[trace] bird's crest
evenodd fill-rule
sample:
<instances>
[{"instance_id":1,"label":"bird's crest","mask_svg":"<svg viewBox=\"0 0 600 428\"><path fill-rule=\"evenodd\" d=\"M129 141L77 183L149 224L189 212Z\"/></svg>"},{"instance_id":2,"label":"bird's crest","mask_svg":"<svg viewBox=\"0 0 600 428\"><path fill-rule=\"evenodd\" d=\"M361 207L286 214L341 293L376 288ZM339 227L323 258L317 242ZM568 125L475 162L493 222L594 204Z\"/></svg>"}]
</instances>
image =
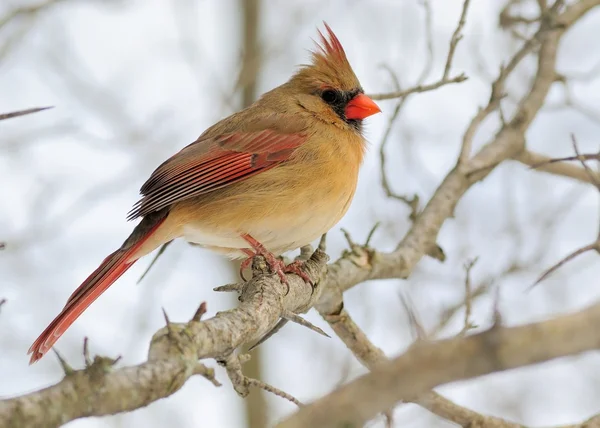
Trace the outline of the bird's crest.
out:
<instances>
[{"instance_id":1,"label":"bird's crest","mask_svg":"<svg viewBox=\"0 0 600 428\"><path fill-rule=\"evenodd\" d=\"M312 52L313 65L317 66L323 62L330 66L342 66L351 67L348 61L343 47L338 38L325 21L324 23L328 37L326 37L319 29L318 31L320 38L320 43L316 41L316 51Z\"/></svg>"},{"instance_id":2,"label":"bird's crest","mask_svg":"<svg viewBox=\"0 0 600 428\"><path fill-rule=\"evenodd\" d=\"M309 65L303 65L291 80L306 83L311 90L316 86L321 88L324 87L333 87L342 90L353 90L361 86L357 79L347 58L343 47L339 40L327 23L324 22L326 33L319 31L320 41L316 43L316 49L312 51L312 63Z\"/></svg>"}]
</instances>

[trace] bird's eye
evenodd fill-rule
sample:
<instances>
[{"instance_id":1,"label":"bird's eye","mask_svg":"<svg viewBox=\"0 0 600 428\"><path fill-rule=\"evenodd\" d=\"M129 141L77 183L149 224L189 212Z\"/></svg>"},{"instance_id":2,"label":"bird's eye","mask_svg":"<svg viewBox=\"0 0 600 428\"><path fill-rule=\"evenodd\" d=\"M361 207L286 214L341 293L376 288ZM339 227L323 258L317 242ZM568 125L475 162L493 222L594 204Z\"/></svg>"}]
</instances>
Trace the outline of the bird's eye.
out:
<instances>
[{"instance_id":1,"label":"bird's eye","mask_svg":"<svg viewBox=\"0 0 600 428\"><path fill-rule=\"evenodd\" d=\"M329 104L333 104L337 101L339 100L339 94L337 91L333 90L326 90L324 91L323 91L321 96L324 101Z\"/></svg>"}]
</instances>

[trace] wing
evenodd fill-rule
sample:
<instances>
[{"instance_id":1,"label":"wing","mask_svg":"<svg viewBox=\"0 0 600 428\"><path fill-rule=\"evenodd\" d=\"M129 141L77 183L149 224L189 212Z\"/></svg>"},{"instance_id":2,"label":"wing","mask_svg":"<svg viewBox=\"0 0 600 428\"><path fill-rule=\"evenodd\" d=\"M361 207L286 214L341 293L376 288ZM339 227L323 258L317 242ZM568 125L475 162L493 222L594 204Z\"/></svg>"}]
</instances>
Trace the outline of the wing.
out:
<instances>
[{"instance_id":1,"label":"wing","mask_svg":"<svg viewBox=\"0 0 600 428\"><path fill-rule=\"evenodd\" d=\"M162 209L174 203L196 196L201 195L240 181L271 168L287 160L294 151L298 147L306 140L306 134L299 132L290 133L273 128L246 132L233 132L209 137L204 135L159 166L141 188L142 199L136 203L128 215L128 221Z\"/></svg>"}]
</instances>

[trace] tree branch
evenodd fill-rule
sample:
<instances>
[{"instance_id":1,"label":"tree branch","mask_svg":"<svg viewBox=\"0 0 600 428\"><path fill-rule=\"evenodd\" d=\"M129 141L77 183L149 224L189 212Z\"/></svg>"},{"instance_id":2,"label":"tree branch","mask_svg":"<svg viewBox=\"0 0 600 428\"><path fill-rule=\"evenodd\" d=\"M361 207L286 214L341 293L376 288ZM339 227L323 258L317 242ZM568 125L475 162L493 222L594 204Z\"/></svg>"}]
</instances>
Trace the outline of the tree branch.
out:
<instances>
[{"instance_id":1,"label":"tree branch","mask_svg":"<svg viewBox=\"0 0 600 428\"><path fill-rule=\"evenodd\" d=\"M109 415L136 409L168 396L180 389L188 378L199 373L212 378L212 371L199 364L198 359L211 358L224 361L242 344L252 342L264 334L277 323L282 313L288 311L298 313L307 311L319 296L321 288L318 280L323 276L328 256L318 248L305 266L306 272L316 285L315 291L296 275L288 275L289 289L281 283L276 275L260 275L243 284L238 307L229 311L219 312L212 318L198 322L194 320L184 324L170 322L152 337L147 361L137 366L115 369L108 363L106 358L96 357L96 362L86 369L69 374L57 384L42 390L11 399L0 401L0 426L13 427L33 426L38 427L55 427L80 417Z\"/></svg>"},{"instance_id":2,"label":"tree branch","mask_svg":"<svg viewBox=\"0 0 600 428\"><path fill-rule=\"evenodd\" d=\"M463 145L464 156L448 174L423 210L416 218L410 230L394 251L383 253L358 244L325 270L327 256L318 249L306 265L307 273L319 286L314 290L295 275L288 275L289 289L273 276L261 276L231 289L241 289L240 307L220 313L210 319L180 324L170 323L152 337L147 361L134 367L114 369L114 360L98 357L87 369L70 373L59 383L43 390L0 402L0 425L53 427L81 417L113 414L142 407L179 389L189 377L200 373L211 380L212 372L198 363L197 359L212 358L223 361L230 357L240 345L253 342L275 326L283 314L305 312L315 304L325 317L346 316L341 304L344 291L366 280L408 277L422 257L435 246L440 228L452 214L459 200L472 185L483 179L499 164L522 153L525 147L525 132L542 106L550 87L556 80L556 51L561 37L568 28L594 6L600 5L600 0L583 0L569 5L562 14L557 13L563 2L559 0L545 10L536 39L539 44L537 72L529 92L522 98L512 118L503 123L496 135L471 158L469 145ZM589 326L600 322L600 306L594 306L579 313L536 324L512 328L496 327L481 334L432 343L419 343L402 356L388 362L380 362L381 351L362 340L364 350L356 353L366 362L376 361L373 372L304 408L281 426L328 426L344 414L344 420L360 423L391 407L399 400L417 400L421 394L440 384L534 363L595 348L600 344ZM347 332L360 339L361 329L345 320L337 331L342 340Z\"/></svg>"},{"instance_id":3,"label":"tree branch","mask_svg":"<svg viewBox=\"0 0 600 428\"><path fill-rule=\"evenodd\" d=\"M584 183L594 184L594 180L586 170L579 166L562 162L551 162L554 158L527 150L525 150L516 155L514 159L537 170L546 172L555 175L569 177Z\"/></svg>"},{"instance_id":4,"label":"tree branch","mask_svg":"<svg viewBox=\"0 0 600 428\"><path fill-rule=\"evenodd\" d=\"M573 314L562 316L552 320L515 327L503 327L496 325L485 332L466 337L460 337L434 342L419 342L404 354L392 360L377 365L370 373L359 378L305 407L278 425L279 428L289 428L313 426L323 427L344 426L360 426L380 412L389 408L401 400L410 401L436 386L529 365L600 348L600 340L593 327L600 322L600 302L588 308Z\"/></svg>"}]
</instances>

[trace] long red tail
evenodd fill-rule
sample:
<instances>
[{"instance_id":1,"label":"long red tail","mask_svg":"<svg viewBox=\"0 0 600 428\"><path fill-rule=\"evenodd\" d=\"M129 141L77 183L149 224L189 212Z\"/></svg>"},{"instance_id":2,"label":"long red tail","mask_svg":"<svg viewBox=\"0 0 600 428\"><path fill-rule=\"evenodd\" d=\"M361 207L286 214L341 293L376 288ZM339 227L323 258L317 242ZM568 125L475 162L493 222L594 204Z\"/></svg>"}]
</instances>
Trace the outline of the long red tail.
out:
<instances>
[{"instance_id":1,"label":"long red tail","mask_svg":"<svg viewBox=\"0 0 600 428\"><path fill-rule=\"evenodd\" d=\"M154 233L164 220L163 218L150 227L140 224L125 243L122 248L109 255L101 264L74 292L69 298L64 308L40 335L28 350L28 354L32 354L30 360L31 365L43 357L76 319L105 291L138 260L128 261L148 238ZM133 239L133 244L127 245ZM142 236L137 236L140 231Z\"/></svg>"}]
</instances>

